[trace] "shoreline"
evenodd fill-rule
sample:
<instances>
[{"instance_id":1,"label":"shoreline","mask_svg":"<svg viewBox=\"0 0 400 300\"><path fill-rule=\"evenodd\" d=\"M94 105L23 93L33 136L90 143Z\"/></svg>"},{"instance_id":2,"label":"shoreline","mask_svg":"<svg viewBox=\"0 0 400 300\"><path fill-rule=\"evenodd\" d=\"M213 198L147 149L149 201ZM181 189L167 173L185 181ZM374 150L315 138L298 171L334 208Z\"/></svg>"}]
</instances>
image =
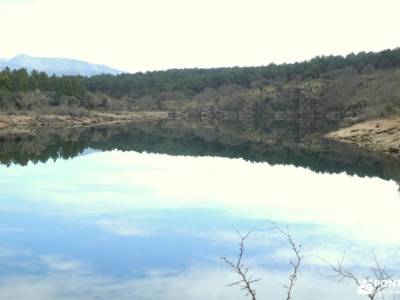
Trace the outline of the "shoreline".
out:
<instances>
[{"instance_id":1,"label":"shoreline","mask_svg":"<svg viewBox=\"0 0 400 300\"><path fill-rule=\"evenodd\" d=\"M160 120L168 118L168 112L156 111L150 111L130 112L125 111L121 112L89 112L85 113L81 116L68 115L33 113L33 112L14 114L0 114L0 134L28 133L35 130L49 128L58 129L85 126L107 125L108 124L127 123L135 121L154 120Z\"/></svg>"},{"instance_id":2,"label":"shoreline","mask_svg":"<svg viewBox=\"0 0 400 300\"><path fill-rule=\"evenodd\" d=\"M27 112L14 114L6 113L0 114L0 135L10 135L15 134L28 133L43 129L58 129L88 126L94 126L120 124L138 121L150 121L165 120L171 118L171 113L167 111L126 111L110 112L86 111L79 114L66 114ZM400 159L400 116L386 118L370 120L362 122L343 128L334 131L324 135L325 138L336 141L351 144L357 147L385 155L389 155Z\"/></svg>"},{"instance_id":3,"label":"shoreline","mask_svg":"<svg viewBox=\"0 0 400 300\"><path fill-rule=\"evenodd\" d=\"M338 141L352 144L358 147L368 150L400 158L400 116L392 117L381 119L370 120L358 123L348 127L342 128L333 132L328 133L325 137Z\"/></svg>"}]
</instances>

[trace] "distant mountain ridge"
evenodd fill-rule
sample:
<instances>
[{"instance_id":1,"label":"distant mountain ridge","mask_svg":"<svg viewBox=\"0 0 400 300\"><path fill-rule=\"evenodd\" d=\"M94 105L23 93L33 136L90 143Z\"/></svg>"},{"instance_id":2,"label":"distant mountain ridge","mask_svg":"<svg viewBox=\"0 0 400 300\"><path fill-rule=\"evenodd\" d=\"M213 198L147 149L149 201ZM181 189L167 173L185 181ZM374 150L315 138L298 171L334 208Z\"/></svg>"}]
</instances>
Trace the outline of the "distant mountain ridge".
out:
<instances>
[{"instance_id":1,"label":"distant mountain ridge","mask_svg":"<svg viewBox=\"0 0 400 300\"><path fill-rule=\"evenodd\" d=\"M9 60L4 59L0 59L0 70L7 67L13 70L24 68L30 71L35 70L47 73L49 76L54 75L58 76L69 75L74 75L91 76L104 74L117 75L123 73L122 71L114 69L104 65L93 64L83 61L73 59L61 58L39 57L34 57L23 54L20 54Z\"/></svg>"}]
</instances>

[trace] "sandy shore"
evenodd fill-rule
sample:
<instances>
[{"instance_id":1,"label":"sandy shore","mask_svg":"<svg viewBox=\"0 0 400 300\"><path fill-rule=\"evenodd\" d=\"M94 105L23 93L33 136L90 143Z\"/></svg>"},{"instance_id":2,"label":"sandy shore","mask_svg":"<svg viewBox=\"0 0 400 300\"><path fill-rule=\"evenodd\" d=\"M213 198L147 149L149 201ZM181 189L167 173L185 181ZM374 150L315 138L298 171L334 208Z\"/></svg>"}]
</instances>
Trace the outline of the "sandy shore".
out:
<instances>
[{"instance_id":1,"label":"sandy shore","mask_svg":"<svg viewBox=\"0 0 400 300\"><path fill-rule=\"evenodd\" d=\"M0 114L0 133L16 133L27 132L43 128L67 128L81 126L88 126L109 124L133 122L139 120L151 120L164 119L168 117L168 112L148 112L144 111L142 112L124 112L112 113L92 112L88 113L83 116L59 115L55 114L38 114L34 113L18 114Z\"/></svg>"},{"instance_id":2,"label":"sandy shore","mask_svg":"<svg viewBox=\"0 0 400 300\"><path fill-rule=\"evenodd\" d=\"M371 120L353 125L328 134L326 137L341 141L354 144L360 147L374 151L385 153L395 156L400 156L400 117L392 117L394 118Z\"/></svg>"}]
</instances>

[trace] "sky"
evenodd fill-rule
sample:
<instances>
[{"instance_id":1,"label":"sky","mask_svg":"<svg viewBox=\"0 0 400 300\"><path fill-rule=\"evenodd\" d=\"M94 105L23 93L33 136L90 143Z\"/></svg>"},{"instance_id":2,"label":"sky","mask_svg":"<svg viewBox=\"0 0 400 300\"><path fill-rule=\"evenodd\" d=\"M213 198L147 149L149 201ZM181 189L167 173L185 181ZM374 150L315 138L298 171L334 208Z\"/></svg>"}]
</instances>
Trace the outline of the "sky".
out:
<instances>
[{"instance_id":1,"label":"sky","mask_svg":"<svg viewBox=\"0 0 400 300\"><path fill-rule=\"evenodd\" d=\"M340 54L363 51L377 51L400 46L400 19L398 15L400 4L398 0L232 0L54 0L0 0L0 19L1 37L0 58L10 58L21 53L35 56L73 58L106 65L130 72L176 68L267 65L272 62L276 63L300 61L319 55Z\"/></svg>"},{"instance_id":2,"label":"sky","mask_svg":"<svg viewBox=\"0 0 400 300\"><path fill-rule=\"evenodd\" d=\"M398 229L399 225L400 196L394 181L341 174L316 173L306 168L244 161L219 157L195 157L115 151L96 152L66 160L49 161L25 166L0 167L0 299L82 300L93 299L154 299L173 300L180 299L203 300L229 299L234 300L246 299L240 290L225 285L239 279L219 258L222 254L231 259L238 254L238 237L232 226L245 234L251 227L255 231L246 239L244 265L251 267L251 273L263 280L256 287L260 299L283 299L293 252L289 249L285 236L281 235L268 220L275 221L301 245L302 261L300 281L296 282L295 298L308 300L367 299L357 295L358 287L345 279L338 287L337 278L328 277L331 272L324 260L336 264L346 248L345 267L355 271L355 275L367 274L376 253L382 266L387 266L393 276L398 276L400 261ZM399 292L397 287L387 292Z\"/></svg>"}]
</instances>

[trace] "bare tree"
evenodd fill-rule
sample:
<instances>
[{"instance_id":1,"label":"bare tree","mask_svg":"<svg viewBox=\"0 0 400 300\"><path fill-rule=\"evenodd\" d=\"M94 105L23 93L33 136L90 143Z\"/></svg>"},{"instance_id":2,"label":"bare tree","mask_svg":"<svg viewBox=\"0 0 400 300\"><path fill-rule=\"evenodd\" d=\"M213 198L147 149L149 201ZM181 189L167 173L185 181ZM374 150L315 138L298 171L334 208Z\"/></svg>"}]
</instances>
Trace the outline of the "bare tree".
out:
<instances>
[{"instance_id":1,"label":"bare tree","mask_svg":"<svg viewBox=\"0 0 400 300\"><path fill-rule=\"evenodd\" d=\"M372 250L374 261L374 267L370 267L370 275L365 275L361 277L358 276L350 270L346 268L344 264L346 254L344 251L342 257L338 259L336 264L333 264L324 259L320 257L319 258L329 265L334 274L326 276L333 278L337 278L340 282L346 279L353 281L360 291L361 291L371 300L377 299L380 294L388 287L387 282L393 278L380 263L375 252Z\"/></svg>"},{"instance_id":2,"label":"bare tree","mask_svg":"<svg viewBox=\"0 0 400 300\"><path fill-rule=\"evenodd\" d=\"M240 286L242 291L243 289L246 293L246 296L250 296L252 300L256 300L256 291L254 287L253 288L253 283L257 282L261 280L260 278L254 279L249 273L250 269L243 264L243 258L245 250L245 244L246 240L252 233L254 229L243 235L236 229L235 230L240 238L239 249L239 253L236 261L232 261L226 257L221 257L222 260L231 267L233 271L239 275L240 279L238 281L228 284L228 286ZM283 287L288 290L287 291L285 300L291 300L295 284L299 276L300 267L303 257L301 250L301 245L295 243L292 237L288 231L283 229L275 223L271 222L276 229L286 238L294 254L295 258L290 261L290 264L292 268L292 271L289 277L289 283Z\"/></svg>"},{"instance_id":3,"label":"bare tree","mask_svg":"<svg viewBox=\"0 0 400 300\"><path fill-rule=\"evenodd\" d=\"M338 259L335 265L323 258L316 256L327 264L334 273L330 275L325 275L331 278L337 278L340 282L346 279L353 281L361 293L365 295L371 300L375 300L380 297L384 299L382 292L390 286L388 283L392 280L392 276L387 272L386 268L382 266L375 252L372 250L374 266L369 269L369 274L362 276L358 276L344 265L346 253L344 251L341 258ZM252 284L261 280L260 278L254 279L249 273L250 269L243 264L243 259L245 251L245 243L249 236L253 233L254 229L243 235L236 229L235 230L240 237L239 248L239 253L237 258L234 262L226 257L221 257L222 260L231 267L233 271L239 275L240 279L227 285L230 286L239 286L246 292L246 296L250 296L252 300L256 300L256 291ZM284 229L273 222L271 222L276 230L278 230L287 240L294 255L290 262L292 269L289 278L289 283L283 286L287 291L285 300L291 300L293 296L294 287L300 275L300 269L304 256L302 252L302 245L296 243L287 229ZM397 299L394 295L393 299Z\"/></svg>"},{"instance_id":4,"label":"bare tree","mask_svg":"<svg viewBox=\"0 0 400 300\"><path fill-rule=\"evenodd\" d=\"M240 286L242 291L243 289L246 293L246 296L250 296L252 300L256 300L256 291L252 285L254 283L261 280L259 279L261 278L253 279L249 272L249 268L244 265L242 261L245 250L245 243L246 239L250 236L253 230L249 231L247 234L243 235L235 228L236 233L238 234L240 238L239 249L239 253L236 261L232 261L226 257L221 257L222 260L231 267L233 271L239 275L240 279L227 285L230 286Z\"/></svg>"}]
</instances>

